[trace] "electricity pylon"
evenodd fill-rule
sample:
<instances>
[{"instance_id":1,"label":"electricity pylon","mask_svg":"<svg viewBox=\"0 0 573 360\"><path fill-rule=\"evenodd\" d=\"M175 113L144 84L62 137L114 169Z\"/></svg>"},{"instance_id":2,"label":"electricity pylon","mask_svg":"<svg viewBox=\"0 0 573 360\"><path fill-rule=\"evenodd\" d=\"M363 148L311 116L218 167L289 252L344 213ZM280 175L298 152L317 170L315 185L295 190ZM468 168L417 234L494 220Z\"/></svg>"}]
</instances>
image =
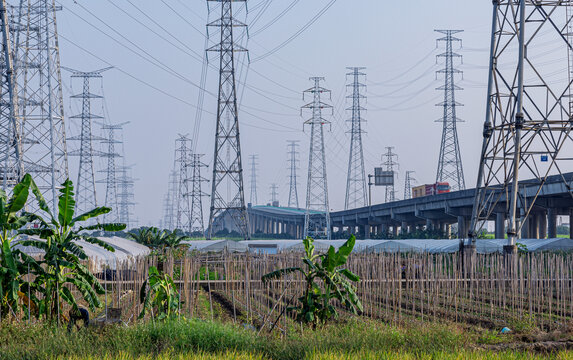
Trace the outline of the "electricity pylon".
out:
<instances>
[{"instance_id":1,"label":"electricity pylon","mask_svg":"<svg viewBox=\"0 0 573 360\"><path fill-rule=\"evenodd\" d=\"M209 167L201 161L201 157L205 154L192 154L192 160L191 165L192 171L191 184L192 182L191 201L191 234L200 232L203 237L204 231L205 233L203 214L202 197L209 195L202 191L201 184L209 180L201 176L201 168Z\"/></svg>"},{"instance_id":2,"label":"electricity pylon","mask_svg":"<svg viewBox=\"0 0 573 360\"><path fill-rule=\"evenodd\" d=\"M484 223L498 216L505 217L508 241L504 250L510 254L516 251L516 242L522 232L527 230L527 221L548 176L558 174L571 195L571 178L565 176L563 172L571 168L573 142L571 136L573 114L571 65L573 38L571 26L573 20L571 11L572 1L554 1L534 2L522 0L493 0L493 10L486 117L484 122L482 148L477 179L477 189L470 226L469 237L473 245ZM556 50L551 51L554 61L547 61L545 44L562 47L563 53ZM552 64L556 61L569 64L569 70L556 70ZM529 178L527 194L519 189L519 180Z\"/></svg>"},{"instance_id":3,"label":"electricity pylon","mask_svg":"<svg viewBox=\"0 0 573 360\"><path fill-rule=\"evenodd\" d=\"M0 78L1 82L0 87L0 158L0 173L2 177L2 187L6 192L16 184L21 178L24 172L22 157L21 128L20 113L19 115L12 46L12 34L8 17L6 0L0 0L0 18L2 29L2 51L0 55Z\"/></svg>"},{"instance_id":4,"label":"electricity pylon","mask_svg":"<svg viewBox=\"0 0 573 360\"><path fill-rule=\"evenodd\" d=\"M369 205L368 204L366 186L366 181L362 141L362 124L365 120L361 116L361 112L366 109L361 105L361 100L366 97L360 91L366 86L359 81L360 76L366 76L360 70L366 69L362 67L348 67L352 71L346 74L353 77L352 83L347 85L353 91L346 97L352 100L352 106L346 110L351 110L351 119L346 121L351 122L351 129L349 132L351 136L347 180L345 203L345 210Z\"/></svg>"},{"instance_id":5,"label":"electricity pylon","mask_svg":"<svg viewBox=\"0 0 573 360\"><path fill-rule=\"evenodd\" d=\"M191 180L191 164L192 160L191 151L192 147L191 140L185 135L180 134L176 141L175 159L178 177L177 178L177 198L175 199L176 209L176 228L184 231L191 232L191 224L192 220L191 211L191 203L190 198L191 192L189 188L189 184Z\"/></svg>"},{"instance_id":6,"label":"electricity pylon","mask_svg":"<svg viewBox=\"0 0 573 360\"><path fill-rule=\"evenodd\" d=\"M174 201L176 196L177 178L177 172L173 169L169 174L168 189L167 193L164 198L163 208L164 214L162 223L164 228L172 231L175 230L176 222L174 207Z\"/></svg>"},{"instance_id":7,"label":"electricity pylon","mask_svg":"<svg viewBox=\"0 0 573 360\"><path fill-rule=\"evenodd\" d=\"M122 165L123 166L118 166L116 170L119 175L117 178L118 190L119 222L127 225L127 229L130 229L135 222L133 218L132 208L135 204L134 197L134 188L135 180L130 173L133 165L128 166Z\"/></svg>"},{"instance_id":8,"label":"electricity pylon","mask_svg":"<svg viewBox=\"0 0 573 360\"><path fill-rule=\"evenodd\" d=\"M276 204L278 200L278 186L276 183L272 183L270 186L271 204L271 206L275 206L273 205Z\"/></svg>"},{"instance_id":9,"label":"electricity pylon","mask_svg":"<svg viewBox=\"0 0 573 360\"><path fill-rule=\"evenodd\" d=\"M107 151L102 154L102 157L107 158L106 170L100 170L100 172L104 172L106 175L105 179L96 181L98 183L105 183L106 188L106 192L104 205L113 209L110 213L104 215L104 220L107 222L114 223L119 222L118 182L116 158L122 157L122 155L117 152L116 147L117 144L122 144L122 141L118 140L116 136L116 131L122 130L124 125L128 124L130 122L125 122L117 124L110 124L98 123L104 132L107 132L107 137L102 140L102 144L107 144Z\"/></svg>"},{"instance_id":10,"label":"electricity pylon","mask_svg":"<svg viewBox=\"0 0 573 360\"><path fill-rule=\"evenodd\" d=\"M414 182L415 184L416 179L411 175L415 173L415 171L406 171L405 178L404 199L404 200L411 199L412 197L412 186Z\"/></svg>"},{"instance_id":11,"label":"electricity pylon","mask_svg":"<svg viewBox=\"0 0 573 360\"><path fill-rule=\"evenodd\" d=\"M395 191L395 187L396 175L395 168L397 168L399 164L394 160L398 158L398 155L393 152L394 147L386 147L387 151L383 156L383 160L382 165L385 166L385 170L392 173L393 180L392 181L392 185L386 185L385 198L386 203L396 201Z\"/></svg>"},{"instance_id":12,"label":"electricity pylon","mask_svg":"<svg viewBox=\"0 0 573 360\"><path fill-rule=\"evenodd\" d=\"M61 75L56 12L62 8L52 0L20 0L16 12L13 31L14 37L14 62L16 66L16 76L19 117L21 121L21 140L24 171L30 173L34 178L50 207L56 213L59 186L68 178L68 168Z\"/></svg>"},{"instance_id":13,"label":"electricity pylon","mask_svg":"<svg viewBox=\"0 0 573 360\"><path fill-rule=\"evenodd\" d=\"M244 198L243 171L241 155L240 137L235 74L235 66L234 53L248 51L234 41L234 29L241 27L246 28L246 25L233 17L233 3L242 2L246 4L246 0L207 0L220 2L221 18L208 24L209 27L219 27L220 41L215 45L207 49L208 52L219 52L219 86L217 112L217 121L215 139L215 146L213 162L213 174L209 223L207 238L211 239L213 235L213 227L216 217L227 213L232 217L239 231L245 239L250 239L250 231L249 220ZM231 151L227 160L224 151L227 147ZM224 120L227 116L230 120L227 126ZM229 193L224 197L225 190Z\"/></svg>"},{"instance_id":14,"label":"electricity pylon","mask_svg":"<svg viewBox=\"0 0 573 360\"><path fill-rule=\"evenodd\" d=\"M72 73L71 78L81 79L83 83L82 93L70 96L71 99L81 99L81 114L70 116L70 119L80 119L81 134L69 138L66 140L80 141L79 150L69 151L69 156L79 156L79 167L77 181L75 184L76 198L76 212L83 213L97 207L96 182L94 172L93 158L104 156L104 152L94 149L93 141L101 141L106 139L92 134L92 121L95 119L103 119L101 115L96 115L91 112L92 105L92 101L98 99L103 99L103 96L90 92L90 79L102 79L102 72L109 70L111 67L89 72L85 72L63 67L62 68Z\"/></svg>"},{"instance_id":15,"label":"electricity pylon","mask_svg":"<svg viewBox=\"0 0 573 360\"><path fill-rule=\"evenodd\" d=\"M288 151L289 158L288 159L290 173L289 176L289 190L288 207L292 207L299 208L299 204L297 186L297 179L298 177L297 172L299 159L298 158L298 152L297 148L299 145L299 140L288 140L288 146L289 150Z\"/></svg>"},{"instance_id":16,"label":"electricity pylon","mask_svg":"<svg viewBox=\"0 0 573 360\"><path fill-rule=\"evenodd\" d=\"M446 42L446 51L436 56L445 58L445 67L437 72L437 74L444 74L444 85L436 89L444 91L444 101L435 105L443 108L443 118L435 121L441 122L443 127L437 173L436 178L436 182L448 182L452 190L461 190L465 189L465 183L457 131L457 123L463 121L456 117L456 107L464 105L456 101L455 94L455 90L461 90L463 89L455 84L455 74L463 73L454 67L454 58L461 58L461 56L453 51L453 42L461 42L461 39L455 37L452 35L464 31L462 30L434 30L445 35L445 36L436 40Z\"/></svg>"},{"instance_id":17,"label":"electricity pylon","mask_svg":"<svg viewBox=\"0 0 573 360\"><path fill-rule=\"evenodd\" d=\"M254 154L255 155L250 155L249 157L251 161L251 165L250 188L250 201L251 205L257 205L258 201L257 196L257 177L258 155Z\"/></svg>"},{"instance_id":18,"label":"electricity pylon","mask_svg":"<svg viewBox=\"0 0 573 360\"><path fill-rule=\"evenodd\" d=\"M301 108L301 115L303 109L311 109L312 117L303 123L311 126L309 158L306 204L304 235L305 239L308 236L316 239L321 238L331 239L330 217L328 197L326 164L324 142L324 132L323 125L331 123L322 117L322 109L332 109L332 106L321 101L321 95L327 92L330 96L330 91L320 86L320 81L325 79L321 77L311 77L310 80L314 82L314 86L308 89L303 92L303 99L305 94L311 94L313 98L312 102L305 105Z\"/></svg>"}]
</instances>

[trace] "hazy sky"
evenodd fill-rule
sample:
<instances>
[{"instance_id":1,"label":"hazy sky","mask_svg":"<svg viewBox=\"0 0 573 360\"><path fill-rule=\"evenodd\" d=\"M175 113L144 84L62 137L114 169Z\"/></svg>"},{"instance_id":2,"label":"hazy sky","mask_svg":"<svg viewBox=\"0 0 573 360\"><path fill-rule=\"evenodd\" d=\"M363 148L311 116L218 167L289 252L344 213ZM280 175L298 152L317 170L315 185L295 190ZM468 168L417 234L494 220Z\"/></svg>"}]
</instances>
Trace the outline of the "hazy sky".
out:
<instances>
[{"instance_id":1,"label":"hazy sky","mask_svg":"<svg viewBox=\"0 0 573 360\"><path fill-rule=\"evenodd\" d=\"M458 128L467 188L474 187L486 101L487 68L492 6L490 1L446 1L314 0L250 0L248 4L248 15L239 4L236 16L249 24L249 39L243 38L243 45L249 48L250 66L240 57L236 74L240 79L240 119L246 202L250 195L248 155L259 154L258 200L262 202L270 201L270 183L278 183L280 203L286 204L288 195L287 140L300 140L299 203L304 207L309 132L304 133L302 123L309 115L300 116L303 90L311 87L310 76L325 76L324 87L331 89L334 115L324 114L332 123L332 130L325 133L330 207L335 210L343 209L349 148L346 94L346 66L365 66L367 78L364 148L367 174L380 164L386 146L394 146L399 157L398 198L403 196L405 170L414 170L419 184L435 181L440 141L442 108L434 106L443 100L443 92L436 90L444 80L434 72L444 66L435 56L443 51L443 43L437 49L435 29L462 29L463 46L455 50L464 57L457 67L465 72L456 83L465 89L456 93L457 100L466 106L458 108L458 116L465 121ZM124 136L127 164L134 164L136 215L140 225L156 224L163 215L163 201L174 156L174 142L178 134L193 134L205 44L205 24L217 18L215 3L211 3L210 15L205 1L195 0L55 0L64 7L58 14L62 66L88 71L113 65L117 68L104 73L103 87L110 121L115 123L129 121ZM218 78L217 59L211 54L206 83L206 90L196 149L208 164L212 162ZM80 112L78 103L70 103L69 94L81 91L80 82L70 82L69 73L62 72L67 116ZM331 2L330 7L309 27L284 46L269 53L299 31ZM67 118L68 136L79 132L78 124ZM384 196L384 188L374 188L373 203L380 202ZM77 159L71 158L71 179L77 178ZM106 192L100 186L98 196L101 202ZM99 82L93 82L94 91L101 91ZM204 199L206 219L209 199ZM211 178L209 168L202 175ZM101 169L104 163L98 160L96 164ZM210 193L210 184L203 189Z\"/></svg>"}]
</instances>

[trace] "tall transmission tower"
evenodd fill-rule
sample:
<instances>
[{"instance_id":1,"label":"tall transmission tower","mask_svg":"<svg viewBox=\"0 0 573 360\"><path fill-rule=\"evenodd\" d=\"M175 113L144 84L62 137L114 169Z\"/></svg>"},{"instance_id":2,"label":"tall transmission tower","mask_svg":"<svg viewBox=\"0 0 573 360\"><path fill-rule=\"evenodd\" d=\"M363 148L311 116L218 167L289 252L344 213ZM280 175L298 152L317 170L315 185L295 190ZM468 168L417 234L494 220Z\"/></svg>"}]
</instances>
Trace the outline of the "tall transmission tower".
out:
<instances>
[{"instance_id":1,"label":"tall transmission tower","mask_svg":"<svg viewBox=\"0 0 573 360\"><path fill-rule=\"evenodd\" d=\"M361 93L361 89L365 88L364 84L360 83L360 76L366 76L360 70L366 69L362 67L350 67L351 72L347 73L347 76L352 76L353 82L346 86L351 88L351 94L346 97L352 100L352 106L346 110L351 110L351 119L346 121L351 122L350 137L351 135L347 180L345 203L345 210L369 205L368 204L366 186L366 181L362 141L362 124L365 120L361 116L361 112L366 109L361 106L361 99L366 97Z\"/></svg>"},{"instance_id":2,"label":"tall transmission tower","mask_svg":"<svg viewBox=\"0 0 573 360\"><path fill-rule=\"evenodd\" d=\"M463 89L455 84L455 74L463 73L454 67L454 58L461 58L461 56L453 51L453 42L461 42L461 39L455 37L452 35L464 31L462 30L434 30L445 35L437 40L439 42L443 41L446 45L445 52L436 56L445 58L445 67L437 72L437 74L444 74L444 85L436 89L444 91L444 101L436 105L443 108L443 118L435 121L441 122L443 127L437 173L436 178L436 182L449 182L452 190L461 190L465 189L465 183L457 131L457 123L461 121L456 115L456 107L464 105L456 101L455 94L455 90L461 90Z\"/></svg>"},{"instance_id":3,"label":"tall transmission tower","mask_svg":"<svg viewBox=\"0 0 573 360\"><path fill-rule=\"evenodd\" d=\"M289 187L288 208L299 208L299 204L297 186L297 179L298 177L297 172L299 159L298 156L298 152L299 140L289 140L288 143L288 160L290 173L289 178Z\"/></svg>"},{"instance_id":4,"label":"tall transmission tower","mask_svg":"<svg viewBox=\"0 0 573 360\"><path fill-rule=\"evenodd\" d=\"M303 106L301 110L306 109L311 110L312 117L303 123L311 126L307 189L305 218L304 237L310 236L316 239L321 238L331 239L330 217L328 195L326 165L324 142L324 132L323 125L331 123L322 117L322 109L332 109L332 106L321 101L321 95L327 92L330 96L330 91L320 86L320 81L325 79L321 77L311 77L310 79L315 85L303 92L303 99L305 94L312 94L313 101Z\"/></svg>"},{"instance_id":5,"label":"tall transmission tower","mask_svg":"<svg viewBox=\"0 0 573 360\"><path fill-rule=\"evenodd\" d=\"M201 161L201 157L205 154L192 154L192 160L191 165L192 171L191 184L192 182L191 201L191 233L195 233L199 232L203 235L205 231L204 224L203 213L202 198L209 195L202 190L201 184L209 180L201 176L201 168L209 167Z\"/></svg>"},{"instance_id":6,"label":"tall transmission tower","mask_svg":"<svg viewBox=\"0 0 573 360\"><path fill-rule=\"evenodd\" d=\"M412 197L412 185L415 183L416 179L411 175L415 173L415 171L406 171L405 178L404 196L404 200L411 199Z\"/></svg>"},{"instance_id":7,"label":"tall transmission tower","mask_svg":"<svg viewBox=\"0 0 573 360\"><path fill-rule=\"evenodd\" d=\"M173 169L169 174L168 189L167 193L164 198L163 207L164 215L162 220L163 228L173 231L176 227L176 218L174 208L174 204L176 196L177 180L177 172Z\"/></svg>"},{"instance_id":8,"label":"tall transmission tower","mask_svg":"<svg viewBox=\"0 0 573 360\"><path fill-rule=\"evenodd\" d=\"M98 183L105 183L106 191L104 205L113 209L110 213L104 215L104 220L107 222L120 222L119 215L118 186L118 180L116 158L123 157L116 151L116 145L122 144L122 141L118 140L116 136L116 131L122 130L124 125L128 124L130 122L125 122L117 124L109 124L99 123L103 131L107 133L107 137L102 140L102 144L107 144L107 150L101 156L107 159L106 169L99 172L105 172L105 179L95 181Z\"/></svg>"},{"instance_id":9,"label":"tall transmission tower","mask_svg":"<svg viewBox=\"0 0 573 360\"><path fill-rule=\"evenodd\" d=\"M14 60L16 71L19 117L21 121L21 139L24 171L31 173L54 212L57 208L58 188L68 177L68 168L61 75L56 12L62 8L55 5L54 0L21 0L16 12L14 24Z\"/></svg>"},{"instance_id":10,"label":"tall transmission tower","mask_svg":"<svg viewBox=\"0 0 573 360\"><path fill-rule=\"evenodd\" d=\"M215 139L215 146L213 162L213 174L209 222L208 239L212 239L214 221L217 216L227 213L232 217L239 231L245 239L250 239L250 231L249 220L244 198L243 171L241 155L239 124L235 75L235 66L234 53L248 51L234 41L234 29L239 27L246 28L246 25L233 17L233 3L242 2L246 4L246 0L207 0L220 2L221 18L208 24L209 27L219 27L220 41L215 45L207 49L208 52L219 52L219 90L217 110L217 121ZM226 160L224 151L227 146L230 150L230 156ZM224 121L227 115L230 119L228 126ZM226 189L230 194L223 196Z\"/></svg>"},{"instance_id":11,"label":"tall transmission tower","mask_svg":"<svg viewBox=\"0 0 573 360\"><path fill-rule=\"evenodd\" d=\"M251 166L250 189L250 203L255 206L258 202L257 197L257 172L258 160L258 156L259 155L255 154L254 155L250 155L249 158L251 162Z\"/></svg>"},{"instance_id":12,"label":"tall transmission tower","mask_svg":"<svg viewBox=\"0 0 573 360\"><path fill-rule=\"evenodd\" d=\"M516 250L516 241L527 229L527 221L548 176L559 175L565 188L571 193L571 178L561 172L571 168L571 153L573 146L571 135L573 114L571 93L572 89L571 67L573 36L570 31L572 22L571 1L532 2L523 0L493 1L493 10L486 117L484 123L482 148L477 179L477 189L469 233L473 245L484 222L498 216L506 218L508 245L504 250L513 254ZM552 51L552 62L542 57L547 53L543 45L550 42L554 46L561 46L563 51ZM569 64L569 68L557 73L552 65L556 61ZM536 179L528 183L529 190L525 193L519 189L519 180Z\"/></svg>"},{"instance_id":13,"label":"tall transmission tower","mask_svg":"<svg viewBox=\"0 0 573 360\"><path fill-rule=\"evenodd\" d=\"M278 203L278 186L276 183L272 183L270 187L271 203L272 206L276 206L274 205Z\"/></svg>"},{"instance_id":14,"label":"tall transmission tower","mask_svg":"<svg viewBox=\"0 0 573 360\"><path fill-rule=\"evenodd\" d=\"M117 167L117 172L119 176L117 177L118 191L119 219L120 223L126 224L128 229L134 225L135 221L133 214L132 209L135 204L134 197L134 188L135 180L130 174L132 166L121 165Z\"/></svg>"},{"instance_id":15,"label":"tall transmission tower","mask_svg":"<svg viewBox=\"0 0 573 360\"><path fill-rule=\"evenodd\" d=\"M399 164L394 160L398 158L398 155L393 152L394 147L386 147L387 152L383 156L383 161L382 165L385 166L385 170L392 173L393 180L391 185L387 185L385 190L385 203L396 201L395 190L396 173L395 170Z\"/></svg>"},{"instance_id":16,"label":"tall transmission tower","mask_svg":"<svg viewBox=\"0 0 573 360\"><path fill-rule=\"evenodd\" d=\"M0 18L2 29L2 52L0 55L0 93L0 158L2 162L0 165L0 173L2 177L2 188L6 191L17 183L23 175L24 171L22 157L21 128L20 114L18 108L18 103L12 46L12 34L8 17L6 0L0 0Z\"/></svg>"},{"instance_id":17,"label":"tall transmission tower","mask_svg":"<svg viewBox=\"0 0 573 360\"><path fill-rule=\"evenodd\" d=\"M178 169L177 189L176 208L176 228L180 229L184 231L191 232L191 222L192 222L190 197L191 193L189 186L191 179L191 164L192 160L191 151L191 140L185 135L180 134L175 143L176 144L175 157L176 166Z\"/></svg>"},{"instance_id":18,"label":"tall transmission tower","mask_svg":"<svg viewBox=\"0 0 573 360\"><path fill-rule=\"evenodd\" d=\"M93 114L91 110L92 101L96 99L102 99L103 96L90 92L90 79L102 79L102 72L111 69L111 67L89 72L84 72L62 67L64 69L72 72L71 78L81 79L83 83L83 90L81 94L71 95L71 99L81 99L81 114L71 116L70 119L80 119L81 135L68 138L67 140L80 141L79 150L70 151L68 156L79 156L79 168L77 180L75 185L76 195L76 212L83 213L97 207L96 182L94 172L93 158L97 156L104 156L103 152L98 150L94 150L93 141L101 141L106 139L92 134L92 120L97 119L103 119L102 116Z\"/></svg>"}]
</instances>

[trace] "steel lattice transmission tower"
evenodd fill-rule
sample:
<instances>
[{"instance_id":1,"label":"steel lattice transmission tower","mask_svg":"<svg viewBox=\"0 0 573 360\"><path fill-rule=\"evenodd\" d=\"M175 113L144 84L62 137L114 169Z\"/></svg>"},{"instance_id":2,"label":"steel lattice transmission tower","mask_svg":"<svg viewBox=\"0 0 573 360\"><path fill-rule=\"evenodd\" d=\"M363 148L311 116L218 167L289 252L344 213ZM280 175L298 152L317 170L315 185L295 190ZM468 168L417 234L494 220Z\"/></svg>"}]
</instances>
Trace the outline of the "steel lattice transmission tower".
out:
<instances>
[{"instance_id":1,"label":"steel lattice transmission tower","mask_svg":"<svg viewBox=\"0 0 573 360\"><path fill-rule=\"evenodd\" d=\"M19 117L21 121L21 131L22 157L24 171L31 173L53 210L57 208L58 187L68 178L68 168L60 62L56 13L61 7L55 5L55 0L19 0L13 25L14 43L14 62L16 71L17 95L19 102Z\"/></svg>"},{"instance_id":2,"label":"steel lattice transmission tower","mask_svg":"<svg viewBox=\"0 0 573 360\"><path fill-rule=\"evenodd\" d=\"M304 91L302 95L311 94L314 101L303 106L301 110L306 109L311 110L312 117L304 123L311 126L308 172L304 237L310 236L316 239L321 238L331 239L331 235L330 218L328 196L326 164L324 141L324 132L323 125L331 123L322 117L322 109L332 109L332 106L321 101L321 95L327 92L330 96L330 91L320 86L320 81L325 79L321 77L311 77L310 80L314 82L314 86Z\"/></svg>"},{"instance_id":3,"label":"steel lattice transmission tower","mask_svg":"<svg viewBox=\"0 0 573 360\"><path fill-rule=\"evenodd\" d=\"M298 177L297 172L299 159L298 158L298 152L299 140L289 140L288 143L288 160L290 173L289 176L289 188L288 207L290 208L294 207L299 209L299 204L297 186L297 179Z\"/></svg>"},{"instance_id":4,"label":"steel lattice transmission tower","mask_svg":"<svg viewBox=\"0 0 573 360\"><path fill-rule=\"evenodd\" d=\"M126 224L128 230L135 222L133 216L132 209L135 204L134 197L134 190L135 180L130 174L132 166L121 165L123 166L118 166L116 170L118 175L117 180L118 188L118 192L119 220L120 223Z\"/></svg>"},{"instance_id":5,"label":"steel lattice transmission tower","mask_svg":"<svg viewBox=\"0 0 573 360\"><path fill-rule=\"evenodd\" d=\"M453 42L461 42L461 39L455 37L452 35L464 31L462 30L434 30L445 35L445 36L436 40L446 42L446 51L436 56L445 58L445 68L437 71L437 74L444 74L444 85L436 89L444 91L444 101L435 105L443 108L443 118L435 121L443 124L442 137L436 178L436 182L448 182L453 190L461 190L465 189L465 183L457 131L457 123L463 121L456 117L456 107L464 105L456 101L455 94L455 90L461 90L463 89L455 84L455 75L463 72L454 67L454 58L461 58L461 56L453 51Z\"/></svg>"},{"instance_id":6,"label":"steel lattice transmission tower","mask_svg":"<svg viewBox=\"0 0 573 360\"><path fill-rule=\"evenodd\" d=\"M406 171L405 178L404 199L404 200L411 199L412 197L412 185L415 183L416 179L411 175L415 173L415 171Z\"/></svg>"},{"instance_id":7,"label":"steel lattice transmission tower","mask_svg":"<svg viewBox=\"0 0 573 360\"><path fill-rule=\"evenodd\" d=\"M173 169L169 174L168 189L167 193L164 198L164 204L163 202L164 210L164 215L162 223L164 228L170 230L175 230L176 224L176 219L174 207L174 201L176 196L177 180L177 172Z\"/></svg>"},{"instance_id":8,"label":"steel lattice transmission tower","mask_svg":"<svg viewBox=\"0 0 573 360\"><path fill-rule=\"evenodd\" d=\"M209 167L200 160L205 154L192 154L192 159L191 163L192 173L191 181L192 185L191 198L191 233L195 233L199 232L203 236L205 231L203 214L202 197L208 196L202 189L201 184L209 180L201 176L201 168Z\"/></svg>"},{"instance_id":9,"label":"steel lattice transmission tower","mask_svg":"<svg viewBox=\"0 0 573 360\"><path fill-rule=\"evenodd\" d=\"M496 0L493 4L493 12L486 117L483 130L483 142L477 180L477 192L473 209L469 235L473 244L485 221L499 216L507 218L508 252L514 253L516 241L527 228L529 214L535 206L542 187L548 176L559 174L563 181L563 186L571 192L571 179L565 177L562 172L571 167L573 143L571 133L573 117L572 102L571 54L573 43L571 1L550 1L536 2L521 0L504 1ZM529 186L539 187L526 193L519 189L519 180L531 178L538 180L529 181ZM562 47L563 53L555 50L551 52L554 61L547 61L545 44ZM552 65L556 60L570 65L569 71L563 69L560 77Z\"/></svg>"},{"instance_id":10,"label":"steel lattice transmission tower","mask_svg":"<svg viewBox=\"0 0 573 360\"><path fill-rule=\"evenodd\" d=\"M0 82L0 152L0 173L2 177L2 187L6 192L19 181L23 175L24 170L22 159L21 127L20 114L18 108L16 81L14 67L12 41L12 34L8 17L6 0L0 0L0 18L2 29L2 51L0 55Z\"/></svg>"},{"instance_id":11,"label":"steel lattice transmission tower","mask_svg":"<svg viewBox=\"0 0 573 360\"><path fill-rule=\"evenodd\" d=\"M271 206L274 206L278 201L278 186L276 183L272 183L270 186L271 204Z\"/></svg>"},{"instance_id":12,"label":"steel lattice transmission tower","mask_svg":"<svg viewBox=\"0 0 573 360\"><path fill-rule=\"evenodd\" d=\"M351 129L349 132L351 136L347 180L345 203L345 209L357 208L368 205L366 186L366 181L362 141L362 124L365 120L361 116L361 112L366 109L362 107L361 102L365 97L361 92L361 89L365 88L365 84L360 83L360 76L366 76L360 70L366 69L362 67L350 67L351 72L347 73L347 76L352 76L353 82L346 87L351 87L352 94L346 97L352 100L352 106L346 110L351 110L351 119L347 121L351 122Z\"/></svg>"},{"instance_id":13,"label":"steel lattice transmission tower","mask_svg":"<svg viewBox=\"0 0 573 360\"><path fill-rule=\"evenodd\" d=\"M394 147L386 147L387 152L383 156L383 160L382 165L385 166L385 170L392 173L393 181L393 185L387 185L385 190L385 203L396 201L395 190L396 173L395 170L399 164L394 160L398 158L398 155L393 152Z\"/></svg>"},{"instance_id":14,"label":"steel lattice transmission tower","mask_svg":"<svg viewBox=\"0 0 573 360\"><path fill-rule=\"evenodd\" d=\"M98 183L105 183L106 191L104 205L113 209L110 213L104 215L104 220L107 222L119 222L118 182L116 158L123 157L116 151L116 145L123 143L116 138L116 131L122 130L124 125L128 124L130 122L125 122L117 124L109 124L99 123L102 129L107 136L102 141L103 144L107 144L107 150L101 156L107 159L106 169L99 171L105 173L105 179L95 181Z\"/></svg>"},{"instance_id":15,"label":"steel lattice transmission tower","mask_svg":"<svg viewBox=\"0 0 573 360\"><path fill-rule=\"evenodd\" d=\"M217 116L217 123L216 127L210 214L209 219L209 228L207 238L211 240L213 233L213 225L217 216L227 213L232 217L239 231L245 239L250 239L250 231L249 220L244 198L243 171L241 153L235 74L235 65L234 52L246 52L246 49L235 43L234 34L234 29L240 27L246 28L246 25L233 17L233 2L246 2L246 0L207 0L220 2L221 18L212 22L207 26L219 28L220 36L220 42L206 50L219 53L219 82ZM224 158L226 146L230 149L229 159ZM225 124L226 115L230 118L229 125ZM228 189L230 194L223 196Z\"/></svg>"},{"instance_id":16,"label":"steel lattice transmission tower","mask_svg":"<svg viewBox=\"0 0 573 360\"><path fill-rule=\"evenodd\" d=\"M81 99L81 114L71 116L70 119L79 119L81 131L79 136L73 136L66 140L80 141L79 150L69 151L69 156L79 156L79 168L77 180L75 184L76 198L76 212L83 213L97 207L96 182L94 172L93 158L99 156L104 156L103 152L98 150L94 150L93 141L101 141L106 139L92 135L92 121L95 119L103 119L103 117L92 113L91 109L92 101L98 99L103 99L103 96L90 92L90 79L102 79L102 72L111 69L110 67L104 69L88 72L83 72L67 68L63 68L73 73L70 77L82 80L83 85L81 94L72 95L70 99Z\"/></svg>"},{"instance_id":17,"label":"steel lattice transmission tower","mask_svg":"<svg viewBox=\"0 0 573 360\"><path fill-rule=\"evenodd\" d=\"M189 188L191 177L191 164L192 160L191 151L192 147L191 140L185 135L180 134L176 141L175 159L177 171L177 196L175 200L176 206L176 228L184 231L191 232L191 224L192 220L191 211L191 203L190 198L191 192Z\"/></svg>"},{"instance_id":18,"label":"steel lattice transmission tower","mask_svg":"<svg viewBox=\"0 0 573 360\"><path fill-rule=\"evenodd\" d=\"M259 155L255 154L249 156L251 166L250 187L250 201L251 205L257 205L258 201L257 196L257 172L258 160L258 156Z\"/></svg>"}]
</instances>

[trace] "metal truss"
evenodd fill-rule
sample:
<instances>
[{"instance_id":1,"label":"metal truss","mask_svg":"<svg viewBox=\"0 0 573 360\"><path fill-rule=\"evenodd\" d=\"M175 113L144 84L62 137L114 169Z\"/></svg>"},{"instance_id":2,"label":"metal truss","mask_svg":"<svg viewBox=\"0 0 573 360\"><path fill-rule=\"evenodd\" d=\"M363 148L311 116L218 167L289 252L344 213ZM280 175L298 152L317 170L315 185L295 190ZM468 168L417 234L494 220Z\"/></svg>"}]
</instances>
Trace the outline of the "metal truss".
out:
<instances>
[{"instance_id":1,"label":"metal truss","mask_svg":"<svg viewBox=\"0 0 573 360\"><path fill-rule=\"evenodd\" d=\"M365 98L361 93L361 89L365 88L365 85L359 82L361 76L366 76L360 70L366 69L362 67L350 67L351 72L346 74L353 77L352 83L347 85L351 89L351 94L346 97L352 100L352 106L346 110L351 110L351 119L347 121L351 122L351 129L349 132L351 137L347 177L347 181L345 201L345 210L349 209L366 206L368 205L366 186L366 181L362 140L362 132L363 134L362 124L365 120L361 116L361 112L365 110L361 105L361 100Z\"/></svg>"},{"instance_id":2,"label":"metal truss","mask_svg":"<svg viewBox=\"0 0 573 360\"><path fill-rule=\"evenodd\" d=\"M505 215L507 219L508 246L514 246L548 176L557 174L561 175L564 185L571 191L571 180L562 176L573 159L570 154L573 149L571 134L572 121L571 68L565 71L554 63L571 64L572 34L571 1L533 1L519 0L507 1L494 0L493 10L486 118L484 122L483 141L477 180L477 192L473 209L469 237L473 244L485 221L490 220L498 213ZM533 178L537 190L525 193L519 189L519 180Z\"/></svg>"},{"instance_id":3,"label":"metal truss","mask_svg":"<svg viewBox=\"0 0 573 360\"><path fill-rule=\"evenodd\" d=\"M325 79L321 77L311 77L310 80L314 82L314 86L304 91L303 96L310 93L314 101L303 106L301 110L301 115L303 109L307 109L311 111L312 117L304 123L311 126L307 188L304 237L310 236L316 239L324 238L331 239L331 232L327 182L326 164L324 142L324 132L323 125L331 123L322 117L322 109L332 109L332 106L321 101L321 95L327 92L330 96L330 91L320 86L320 81Z\"/></svg>"}]
</instances>

